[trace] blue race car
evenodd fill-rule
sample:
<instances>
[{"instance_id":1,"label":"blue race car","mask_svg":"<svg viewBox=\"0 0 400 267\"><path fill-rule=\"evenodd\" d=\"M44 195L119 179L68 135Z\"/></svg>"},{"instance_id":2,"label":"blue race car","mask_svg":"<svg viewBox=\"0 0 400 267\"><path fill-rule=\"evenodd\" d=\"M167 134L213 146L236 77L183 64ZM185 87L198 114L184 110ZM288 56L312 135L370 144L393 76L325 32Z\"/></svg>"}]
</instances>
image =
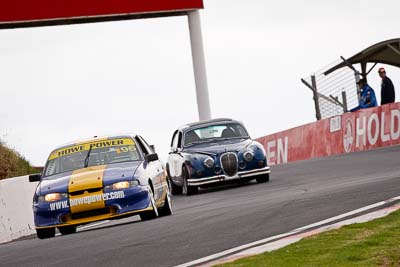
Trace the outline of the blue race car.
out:
<instances>
[{"instance_id":1,"label":"blue race car","mask_svg":"<svg viewBox=\"0 0 400 267\"><path fill-rule=\"evenodd\" d=\"M76 232L76 226L102 220L116 219L134 215L140 215L141 220L147 220L166 215L172 214L172 209L169 188L163 164L154 151L154 147L148 145L146 141L139 135L124 135L100 138L97 137L63 146L56 149L51 153L41 174L32 175L28 178L32 182L39 182L33 198L33 205L34 219L37 236L42 239L55 236L56 227L61 234L70 234Z\"/></svg>"},{"instance_id":2,"label":"blue race car","mask_svg":"<svg viewBox=\"0 0 400 267\"><path fill-rule=\"evenodd\" d=\"M267 163L265 150L261 144L251 139L243 124L237 121L230 119L216 119L185 125L176 130L173 135L171 145L171 151L168 158L167 169L172 194L184 194L189 195L197 193L199 186L205 187L226 182L243 182L255 179L260 183L269 182L270 168Z\"/></svg>"}]
</instances>

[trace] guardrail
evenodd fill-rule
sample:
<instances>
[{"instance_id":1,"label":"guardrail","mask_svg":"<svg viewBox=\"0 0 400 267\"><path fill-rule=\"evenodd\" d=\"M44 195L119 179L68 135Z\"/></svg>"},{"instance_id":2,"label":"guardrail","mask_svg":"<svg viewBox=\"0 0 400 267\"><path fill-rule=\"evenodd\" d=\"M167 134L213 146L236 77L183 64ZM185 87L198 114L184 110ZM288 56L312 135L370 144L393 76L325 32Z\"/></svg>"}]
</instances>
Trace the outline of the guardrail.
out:
<instances>
[{"instance_id":1,"label":"guardrail","mask_svg":"<svg viewBox=\"0 0 400 267\"><path fill-rule=\"evenodd\" d=\"M33 220L32 201L33 195L37 185L37 183L29 183L28 176L24 176L2 180L0 182L0 243L8 242L21 237L30 235L35 233L35 229Z\"/></svg>"},{"instance_id":2,"label":"guardrail","mask_svg":"<svg viewBox=\"0 0 400 267\"><path fill-rule=\"evenodd\" d=\"M278 133L256 139L264 146L267 153L267 158L270 165L280 164L285 163L353 152L369 150L375 148L396 145L400 145L400 103L395 103L373 108L365 109L352 113L346 113L342 115L326 119Z\"/></svg>"}]
</instances>

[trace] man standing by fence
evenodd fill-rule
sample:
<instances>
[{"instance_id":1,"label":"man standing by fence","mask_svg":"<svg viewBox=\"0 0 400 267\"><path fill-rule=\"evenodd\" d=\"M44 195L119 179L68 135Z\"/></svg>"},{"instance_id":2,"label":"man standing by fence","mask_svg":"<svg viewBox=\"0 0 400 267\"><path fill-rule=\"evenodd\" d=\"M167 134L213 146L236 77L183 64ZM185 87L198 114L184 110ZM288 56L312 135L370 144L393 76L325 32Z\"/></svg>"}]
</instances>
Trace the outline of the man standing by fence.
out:
<instances>
[{"instance_id":1,"label":"man standing by fence","mask_svg":"<svg viewBox=\"0 0 400 267\"><path fill-rule=\"evenodd\" d=\"M395 102L395 91L394 86L390 78L386 76L386 72L384 68L380 68L378 72L382 80L381 87L381 105L382 105Z\"/></svg>"},{"instance_id":2,"label":"man standing by fence","mask_svg":"<svg viewBox=\"0 0 400 267\"><path fill-rule=\"evenodd\" d=\"M361 93L360 97L359 104L358 106L350 110L352 112L362 109L374 107L378 106L377 105L377 103L375 93L373 89L368 85L366 80L365 79L361 79L358 83L358 84L361 89Z\"/></svg>"}]
</instances>

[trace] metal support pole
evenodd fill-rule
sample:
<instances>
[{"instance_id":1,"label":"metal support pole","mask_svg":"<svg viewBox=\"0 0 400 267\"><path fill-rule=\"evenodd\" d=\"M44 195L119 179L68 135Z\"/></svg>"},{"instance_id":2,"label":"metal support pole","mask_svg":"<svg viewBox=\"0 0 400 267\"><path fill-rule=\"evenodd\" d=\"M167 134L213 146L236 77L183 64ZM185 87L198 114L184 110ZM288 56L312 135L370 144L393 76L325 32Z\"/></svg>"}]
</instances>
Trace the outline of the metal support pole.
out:
<instances>
[{"instance_id":1,"label":"metal support pole","mask_svg":"<svg viewBox=\"0 0 400 267\"><path fill-rule=\"evenodd\" d=\"M347 99L346 91L342 91L342 99L343 109L344 113L348 112Z\"/></svg>"},{"instance_id":2,"label":"metal support pole","mask_svg":"<svg viewBox=\"0 0 400 267\"><path fill-rule=\"evenodd\" d=\"M361 95L361 89L358 83L359 82L361 78L360 79L360 74L357 70L355 73L355 77L357 90L358 102L360 101Z\"/></svg>"},{"instance_id":3,"label":"metal support pole","mask_svg":"<svg viewBox=\"0 0 400 267\"><path fill-rule=\"evenodd\" d=\"M367 64L366 62L362 62L361 65L361 69L362 73L361 73L363 80L364 78L367 83Z\"/></svg>"},{"instance_id":4,"label":"metal support pole","mask_svg":"<svg viewBox=\"0 0 400 267\"><path fill-rule=\"evenodd\" d=\"M313 91L313 97L315 105L316 115L317 120L321 120L321 115L319 103L319 95L317 90L317 86L316 79L315 75L312 75L311 78L312 86L314 90Z\"/></svg>"},{"instance_id":5,"label":"metal support pole","mask_svg":"<svg viewBox=\"0 0 400 267\"><path fill-rule=\"evenodd\" d=\"M211 113L209 97L207 81L206 68L204 52L201 26L200 15L199 11L192 11L188 13L188 19L190 35L191 43L192 54L194 73L196 88L197 103L198 105L199 120L206 120L211 119Z\"/></svg>"}]
</instances>

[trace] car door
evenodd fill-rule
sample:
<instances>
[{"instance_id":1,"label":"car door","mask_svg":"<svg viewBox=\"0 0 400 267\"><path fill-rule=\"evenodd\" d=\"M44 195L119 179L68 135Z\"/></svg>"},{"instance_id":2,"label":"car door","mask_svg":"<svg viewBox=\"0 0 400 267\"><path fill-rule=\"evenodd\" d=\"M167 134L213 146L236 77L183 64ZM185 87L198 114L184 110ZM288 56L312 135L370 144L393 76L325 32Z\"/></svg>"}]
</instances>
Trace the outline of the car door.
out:
<instances>
[{"instance_id":1,"label":"car door","mask_svg":"<svg viewBox=\"0 0 400 267\"><path fill-rule=\"evenodd\" d=\"M177 130L174 134L173 137L171 144L171 151L169 157L169 161L168 161L171 178L175 184L182 186L183 185L181 177L182 175L183 158L182 153L182 136L183 136L182 132Z\"/></svg>"},{"instance_id":2,"label":"car door","mask_svg":"<svg viewBox=\"0 0 400 267\"><path fill-rule=\"evenodd\" d=\"M174 161L175 155L177 151L177 141L179 131L177 130L176 130L173 135L171 141L171 147L170 152L168 158L168 163L167 161L168 167L168 171L171 179L174 180L175 180L176 176L176 172L174 164Z\"/></svg>"},{"instance_id":3,"label":"car door","mask_svg":"<svg viewBox=\"0 0 400 267\"><path fill-rule=\"evenodd\" d=\"M158 202L163 201L162 197L164 192L166 188L166 178L163 164L162 164L161 160L157 160L157 161L148 162L148 175L151 180L152 180L154 192L154 197L157 203ZM137 136L138 139L142 145L144 150L145 150L146 155L149 154L153 154L155 153L145 140L141 136Z\"/></svg>"}]
</instances>

